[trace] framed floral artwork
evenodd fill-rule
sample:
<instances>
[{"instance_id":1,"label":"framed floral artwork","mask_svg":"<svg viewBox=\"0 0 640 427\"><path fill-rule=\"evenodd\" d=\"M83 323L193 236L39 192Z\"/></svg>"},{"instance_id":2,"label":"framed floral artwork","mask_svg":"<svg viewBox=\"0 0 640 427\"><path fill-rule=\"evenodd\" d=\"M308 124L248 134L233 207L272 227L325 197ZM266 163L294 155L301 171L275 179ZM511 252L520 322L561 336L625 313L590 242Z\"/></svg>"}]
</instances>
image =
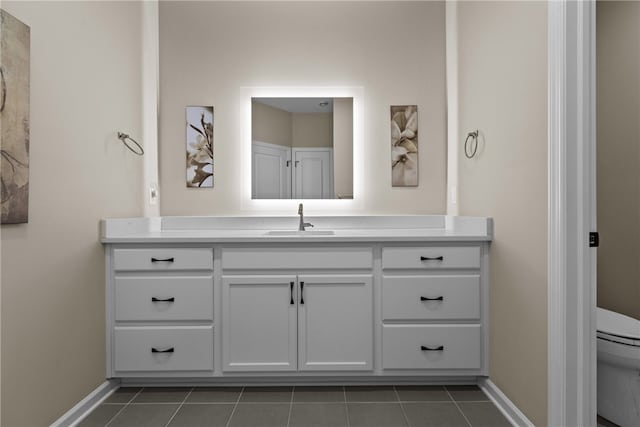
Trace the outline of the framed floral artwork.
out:
<instances>
[{"instance_id":1,"label":"framed floral artwork","mask_svg":"<svg viewBox=\"0 0 640 427\"><path fill-rule=\"evenodd\" d=\"M0 30L0 176L1 214L0 224L28 223L29 177L30 112L30 27L20 21L4 10L0 10L1 25Z\"/></svg>"},{"instance_id":2,"label":"framed floral artwork","mask_svg":"<svg viewBox=\"0 0 640 427\"><path fill-rule=\"evenodd\" d=\"M213 161L213 127L214 121L213 106L188 106L186 109L186 183L188 188L200 188L213 187L214 178Z\"/></svg>"},{"instance_id":3,"label":"framed floral artwork","mask_svg":"<svg viewBox=\"0 0 640 427\"><path fill-rule=\"evenodd\" d=\"M413 186L418 186L418 114L416 105L407 105L403 106L390 106L391 126L391 144L392 186L396 187Z\"/></svg>"}]
</instances>

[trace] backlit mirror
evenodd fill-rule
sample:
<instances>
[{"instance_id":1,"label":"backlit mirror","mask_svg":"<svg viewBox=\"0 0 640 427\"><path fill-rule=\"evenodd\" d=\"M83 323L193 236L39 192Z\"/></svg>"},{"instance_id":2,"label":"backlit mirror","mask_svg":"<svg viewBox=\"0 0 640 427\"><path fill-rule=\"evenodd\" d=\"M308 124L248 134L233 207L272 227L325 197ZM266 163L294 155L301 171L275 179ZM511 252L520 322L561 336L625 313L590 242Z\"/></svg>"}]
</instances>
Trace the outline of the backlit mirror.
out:
<instances>
[{"instance_id":1,"label":"backlit mirror","mask_svg":"<svg viewBox=\"0 0 640 427\"><path fill-rule=\"evenodd\" d=\"M353 98L307 97L253 97L251 109L252 119L252 147L251 151L252 199L353 199Z\"/></svg>"}]
</instances>

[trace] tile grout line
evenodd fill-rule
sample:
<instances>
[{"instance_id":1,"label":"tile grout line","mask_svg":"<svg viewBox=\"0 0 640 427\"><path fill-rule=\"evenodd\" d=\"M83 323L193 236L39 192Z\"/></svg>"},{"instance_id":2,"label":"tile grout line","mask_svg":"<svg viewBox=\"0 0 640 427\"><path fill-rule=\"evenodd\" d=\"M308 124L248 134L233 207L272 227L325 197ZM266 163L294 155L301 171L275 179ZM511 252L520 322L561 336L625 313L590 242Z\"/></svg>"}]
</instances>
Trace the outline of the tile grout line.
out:
<instances>
[{"instance_id":1,"label":"tile grout line","mask_svg":"<svg viewBox=\"0 0 640 427\"><path fill-rule=\"evenodd\" d=\"M117 413L113 415L105 425L105 427L106 427L113 422L113 421L126 407L130 405L133 400L144 390L143 386L137 393L135 393L133 397L126 402L123 406Z\"/></svg>"},{"instance_id":2,"label":"tile grout line","mask_svg":"<svg viewBox=\"0 0 640 427\"><path fill-rule=\"evenodd\" d=\"M193 386L185 396L183 400L165 425L165 427L168 427L184 404L193 391Z\"/></svg>"},{"instance_id":3,"label":"tile grout line","mask_svg":"<svg viewBox=\"0 0 640 427\"><path fill-rule=\"evenodd\" d=\"M225 426L225 427L229 427L230 424L233 416L234 416L236 409L239 403L243 393L245 389L245 387L242 387L240 391L237 399Z\"/></svg>"},{"instance_id":4,"label":"tile grout line","mask_svg":"<svg viewBox=\"0 0 640 427\"><path fill-rule=\"evenodd\" d=\"M462 415L465 420L469 426L469 427L473 427L471 423L458 404L458 402L454 399L452 394L450 392L446 386L444 386L445 391L448 393L451 399L454 403L456 407Z\"/></svg>"},{"instance_id":5,"label":"tile grout line","mask_svg":"<svg viewBox=\"0 0 640 427\"><path fill-rule=\"evenodd\" d=\"M398 392L396 386L393 386L393 389L397 399L400 405L401 411L407 424L407 426L411 426L411 424L409 420L405 410L403 404L402 400L401 400Z\"/></svg>"},{"instance_id":6,"label":"tile grout line","mask_svg":"<svg viewBox=\"0 0 640 427\"><path fill-rule=\"evenodd\" d=\"M290 402L288 416L287 423L287 427L291 426L290 425L291 415L293 406L293 402L295 390L295 386L292 387Z\"/></svg>"},{"instance_id":7,"label":"tile grout line","mask_svg":"<svg viewBox=\"0 0 640 427\"><path fill-rule=\"evenodd\" d=\"M343 390L344 402L345 406L346 416L347 427L350 427L350 423L349 414L348 404L346 396L346 386L342 385Z\"/></svg>"}]
</instances>

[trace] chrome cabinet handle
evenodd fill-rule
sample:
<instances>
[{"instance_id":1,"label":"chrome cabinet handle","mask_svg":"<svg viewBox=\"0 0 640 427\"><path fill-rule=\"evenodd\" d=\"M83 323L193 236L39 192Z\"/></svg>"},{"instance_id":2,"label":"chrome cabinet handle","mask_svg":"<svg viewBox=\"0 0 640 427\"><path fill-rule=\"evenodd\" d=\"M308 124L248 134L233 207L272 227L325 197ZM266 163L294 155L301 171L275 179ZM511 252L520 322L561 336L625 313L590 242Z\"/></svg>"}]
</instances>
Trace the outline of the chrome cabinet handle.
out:
<instances>
[{"instance_id":1,"label":"chrome cabinet handle","mask_svg":"<svg viewBox=\"0 0 640 427\"><path fill-rule=\"evenodd\" d=\"M441 345L441 346L433 348L425 346L421 346L421 351L442 351L444 350L444 346Z\"/></svg>"}]
</instances>

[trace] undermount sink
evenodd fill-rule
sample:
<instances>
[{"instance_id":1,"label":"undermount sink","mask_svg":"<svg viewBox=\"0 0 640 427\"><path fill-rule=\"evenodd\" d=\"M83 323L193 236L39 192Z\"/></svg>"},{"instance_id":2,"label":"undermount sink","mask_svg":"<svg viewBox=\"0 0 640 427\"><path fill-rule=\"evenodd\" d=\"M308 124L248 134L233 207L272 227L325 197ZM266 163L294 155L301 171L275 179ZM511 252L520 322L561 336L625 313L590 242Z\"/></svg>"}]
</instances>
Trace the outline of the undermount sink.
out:
<instances>
[{"instance_id":1,"label":"undermount sink","mask_svg":"<svg viewBox=\"0 0 640 427\"><path fill-rule=\"evenodd\" d=\"M264 234L271 236L324 236L333 235L336 233L331 230L308 230L304 231L290 230L271 230L273 231L268 231Z\"/></svg>"}]
</instances>

